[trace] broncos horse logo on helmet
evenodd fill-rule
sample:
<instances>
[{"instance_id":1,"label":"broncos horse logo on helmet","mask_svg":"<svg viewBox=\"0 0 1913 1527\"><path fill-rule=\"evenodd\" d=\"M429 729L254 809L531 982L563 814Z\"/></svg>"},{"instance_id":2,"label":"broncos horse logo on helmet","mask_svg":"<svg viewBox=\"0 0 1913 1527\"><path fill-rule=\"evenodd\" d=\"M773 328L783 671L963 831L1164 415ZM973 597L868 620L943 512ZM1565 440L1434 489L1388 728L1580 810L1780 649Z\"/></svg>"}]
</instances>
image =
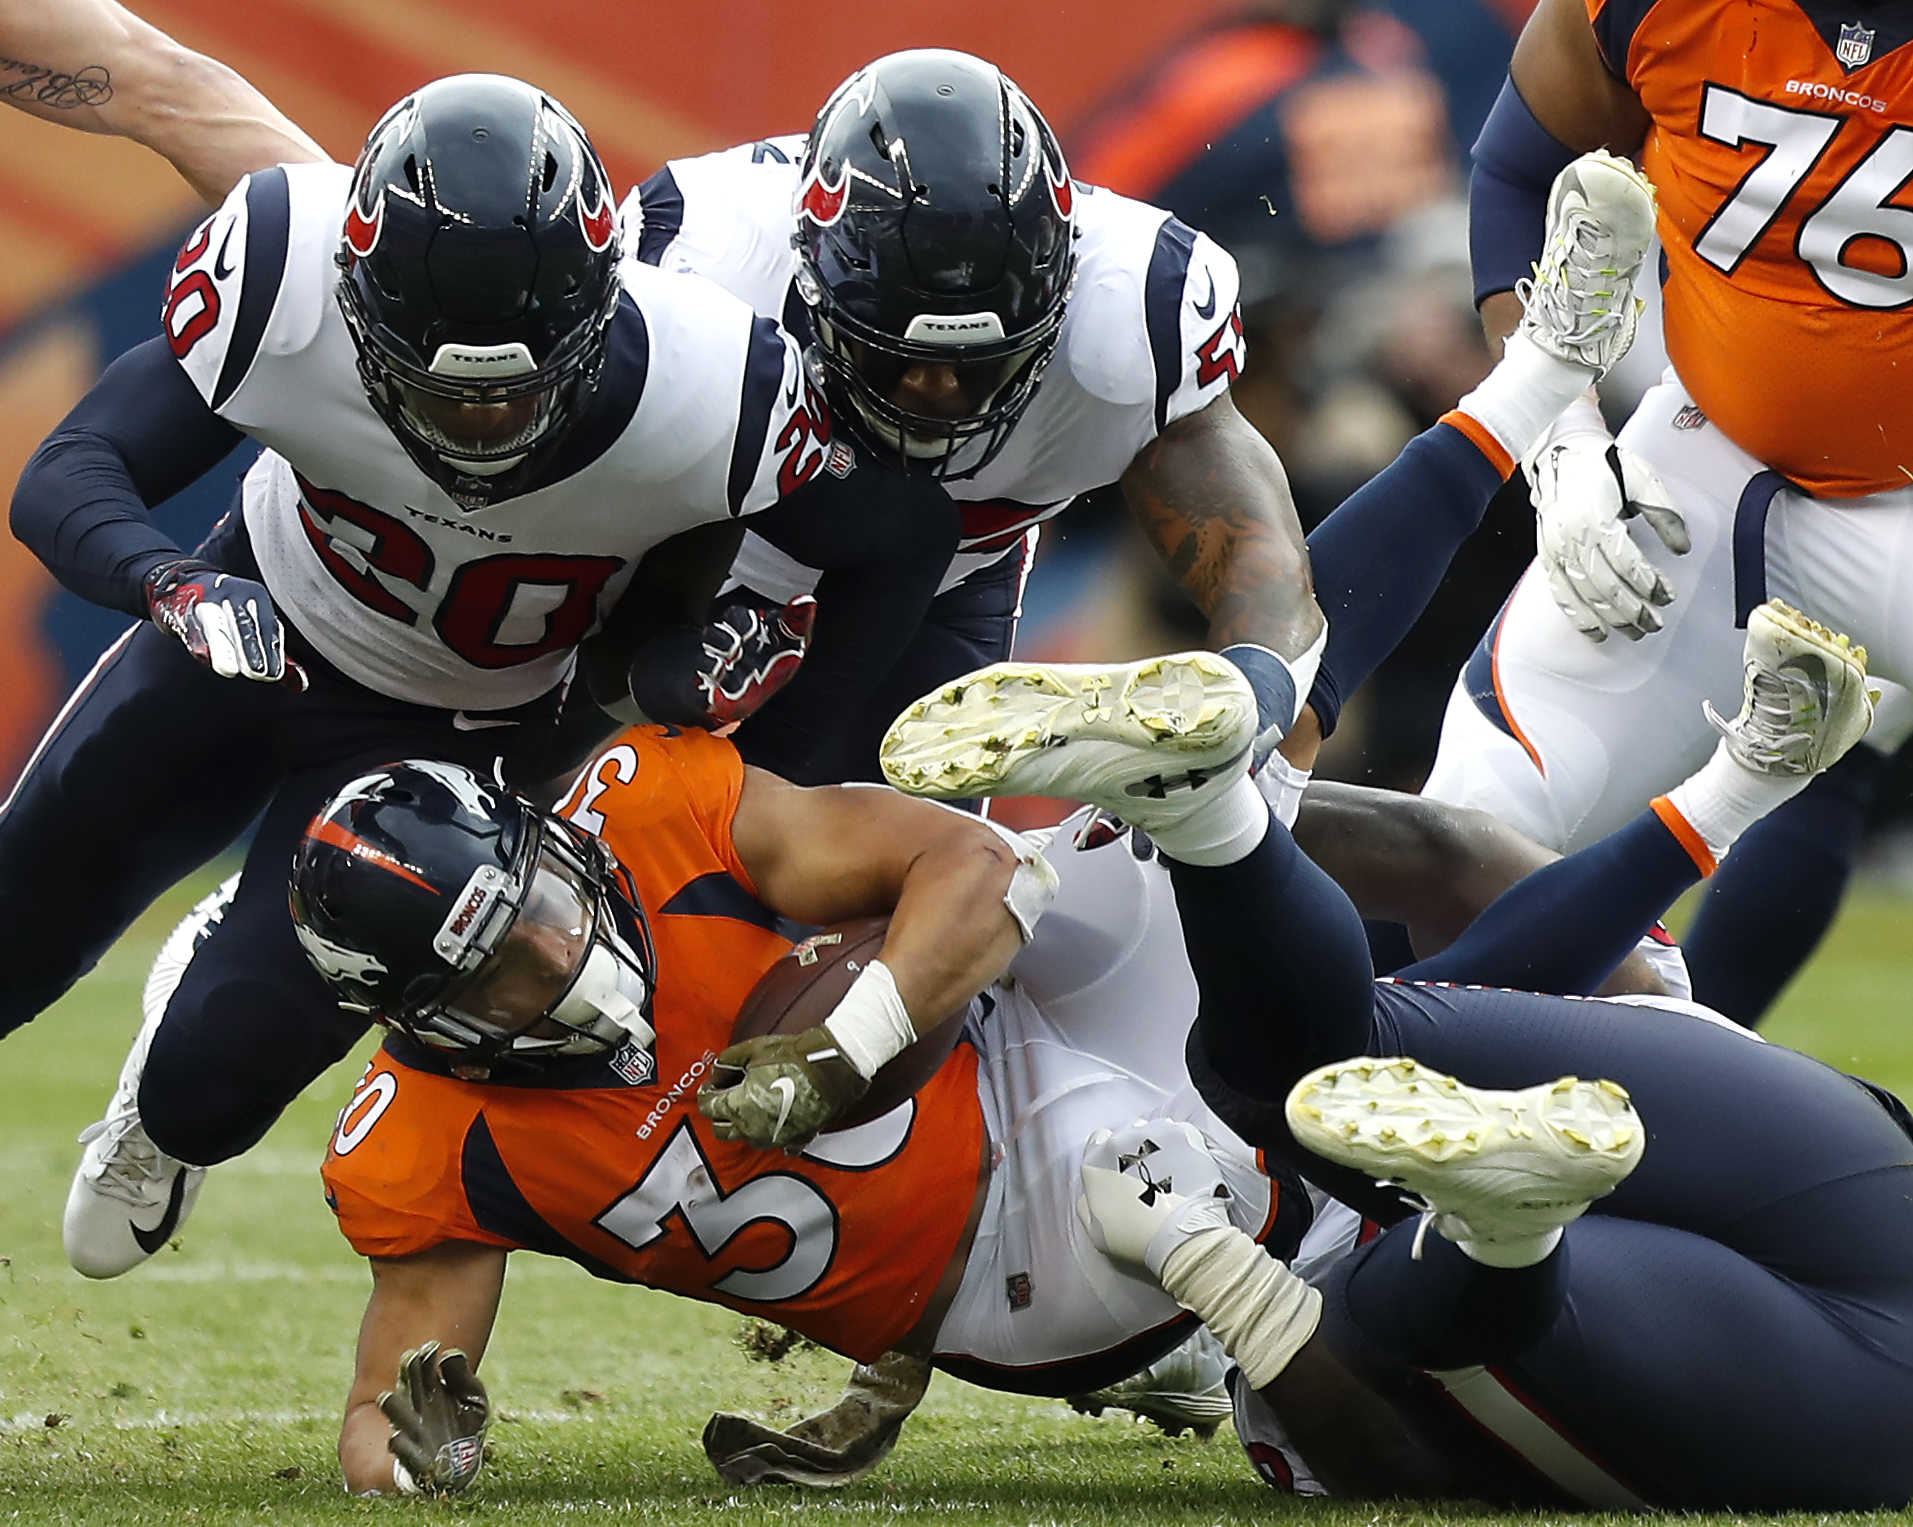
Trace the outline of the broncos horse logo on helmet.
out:
<instances>
[{"instance_id":1,"label":"broncos horse logo on helmet","mask_svg":"<svg viewBox=\"0 0 1913 1527\"><path fill-rule=\"evenodd\" d=\"M837 417L891 464L949 479L972 476L996 456L1034 395L1058 340L1074 268L1071 182L1056 136L1028 98L996 68L965 53L917 49L882 58L852 76L828 100L809 139L795 204L798 289L810 312L815 341L808 353Z\"/></svg>"},{"instance_id":2,"label":"broncos horse logo on helmet","mask_svg":"<svg viewBox=\"0 0 1913 1527\"><path fill-rule=\"evenodd\" d=\"M620 243L608 176L582 129L558 104L531 85L499 75L463 75L433 82L395 106L375 128L358 160L338 255L338 295L371 404L420 468L465 507L473 509L527 490L594 390L620 294Z\"/></svg>"}]
</instances>

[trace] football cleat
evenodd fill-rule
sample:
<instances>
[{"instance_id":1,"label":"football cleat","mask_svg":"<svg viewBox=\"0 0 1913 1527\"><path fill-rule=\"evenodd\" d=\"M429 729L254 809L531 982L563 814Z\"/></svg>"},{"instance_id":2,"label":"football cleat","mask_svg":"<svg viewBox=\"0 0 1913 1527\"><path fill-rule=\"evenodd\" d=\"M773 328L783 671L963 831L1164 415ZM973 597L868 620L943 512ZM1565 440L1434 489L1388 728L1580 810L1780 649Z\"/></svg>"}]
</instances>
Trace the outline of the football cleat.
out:
<instances>
[{"instance_id":1,"label":"football cleat","mask_svg":"<svg viewBox=\"0 0 1913 1527\"><path fill-rule=\"evenodd\" d=\"M1543 252L1532 276L1514 288L1526 311L1517 330L1551 356L1604 374L1631 346L1642 305L1635 296L1636 279L1655 230L1654 186L1631 163L1598 149L1580 157L1560 171L1550 192Z\"/></svg>"},{"instance_id":2,"label":"football cleat","mask_svg":"<svg viewBox=\"0 0 1913 1527\"><path fill-rule=\"evenodd\" d=\"M1222 792L1247 769L1258 726L1256 701L1249 684L1230 662L1210 652L1188 652L1117 665L1043 665L1003 662L967 675L914 703L890 727L879 751L885 778L903 792L938 799L1034 794L1080 800L1103 808L1147 833Z\"/></svg>"},{"instance_id":3,"label":"football cleat","mask_svg":"<svg viewBox=\"0 0 1913 1527\"><path fill-rule=\"evenodd\" d=\"M1316 1155L1362 1172L1419 1198L1436 1230L1481 1262L1502 1266L1531 1265L1552 1249L1558 1231L1625 1180L1642 1157L1646 1133L1625 1089L1610 1081L1582 1081L1571 1076L1518 1091L1477 1089L1407 1058L1361 1058L1318 1068L1297 1082L1287 1098L1286 1117L1295 1140Z\"/></svg>"},{"instance_id":4,"label":"football cleat","mask_svg":"<svg viewBox=\"0 0 1913 1527\"><path fill-rule=\"evenodd\" d=\"M1205 1328L1199 1327L1182 1345L1141 1372L1102 1389L1067 1399L1068 1406L1080 1413L1099 1417L1107 1409L1126 1410L1157 1425L1166 1435L1177 1436L1188 1430L1204 1440L1212 1438L1221 1422L1232 1417L1233 1406L1226 1379L1232 1365L1220 1342Z\"/></svg>"},{"instance_id":5,"label":"football cleat","mask_svg":"<svg viewBox=\"0 0 1913 1527\"><path fill-rule=\"evenodd\" d=\"M1753 772L1773 776L1807 776L1831 766L1864 736L1871 724L1875 693L1866 686L1866 649L1777 600L1768 600L1749 615L1744 651L1744 698L1740 712L1724 720L1707 701L1703 710L1735 761Z\"/></svg>"},{"instance_id":6,"label":"football cleat","mask_svg":"<svg viewBox=\"0 0 1913 1527\"><path fill-rule=\"evenodd\" d=\"M202 900L170 934L155 959L142 996L143 1024L127 1057L105 1118L88 1125L78 1138L87 1147L73 1179L63 1217L63 1242L70 1264L84 1276L100 1280L118 1277L149 1258L176 1235L191 1213L203 1185L206 1168L187 1165L161 1152L144 1132L138 1109L138 1094L147 1052L164 1011L199 942L220 922L238 886L235 875Z\"/></svg>"}]
</instances>

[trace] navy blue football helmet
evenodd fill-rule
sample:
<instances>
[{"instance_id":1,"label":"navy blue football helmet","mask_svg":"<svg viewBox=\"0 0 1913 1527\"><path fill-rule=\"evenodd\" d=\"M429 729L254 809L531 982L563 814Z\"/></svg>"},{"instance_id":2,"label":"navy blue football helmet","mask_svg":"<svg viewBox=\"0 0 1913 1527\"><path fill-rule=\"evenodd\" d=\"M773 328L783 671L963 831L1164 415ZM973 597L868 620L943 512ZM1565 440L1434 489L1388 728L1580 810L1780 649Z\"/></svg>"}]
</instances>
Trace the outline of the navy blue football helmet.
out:
<instances>
[{"instance_id":1,"label":"navy blue football helmet","mask_svg":"<svg viewBox=\"0 0 1913 1527\"><path fill-rule=\"evenodd\" d=\"M1073 187L1056 136L1028 98L994 66L963 53L917 49L878 59L838 87L818 118L803 159L796 208L797 288L810 313L815 338L807 357L841 422L887 463L942 478L970 477L996 456L1033 397L1059 337L1074 268Z\"/></svg>"},{"instance_id":2,"label":"navy blue football helmet","mask_svg":"<svg viewBox=\"0 0 1913 1527\"><path fill-rule=\"evenodd\" d=\"M462 75L436 81L399 103L375 127L358 159L338 253L338 295L371 404L422 470L468 509L524 492L595 388L621 289L619 224L607 173L581 128L558 104L529 84L498 75Z\"/></svg>"}]
</instances>

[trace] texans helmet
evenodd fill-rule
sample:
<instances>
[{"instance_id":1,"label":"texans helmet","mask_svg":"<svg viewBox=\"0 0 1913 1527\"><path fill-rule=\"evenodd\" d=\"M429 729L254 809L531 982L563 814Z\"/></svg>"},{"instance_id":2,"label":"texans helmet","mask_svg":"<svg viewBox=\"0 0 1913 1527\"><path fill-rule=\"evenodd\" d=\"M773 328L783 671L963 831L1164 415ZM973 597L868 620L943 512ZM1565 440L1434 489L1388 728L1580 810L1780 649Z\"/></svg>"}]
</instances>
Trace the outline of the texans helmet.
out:
<instances>
[{"instance_id":1,"label":"texans helmet","mask_svg":"<svg viewBox=\"0 0 1913 1527\"><path fill-rule=\"evenodd\" d=\"M851 77L828 100L809 139L796 195L797 290L809 309L815 340L807 353L837 416L887 463L942 478L971 477L997 455L1033 397L1058 340L1074 269L1073 187L1055 134L1024 94L995 67L963 53L916 49L879 59Z\"/></svg>"},{"instance_id":2,"label":"texans helmet","mask_svg":"<svg viewBox=\"0 0 1913 1527\"><path fill-rule=\"evenodd\" d=\"M609 1053L631 1042L650 1052L655 958L644 915L600 842L454 763L413 760L387 766L347 784L311 821L294 854L289 898L295 934L342 1007L396 1028L444 1055L460 1076L483 1077L515 1062Z\"/></svg>"},{"instance_id":3,"label":"texans helmet","mask_svg":"<svg viewBox=\"0 0 1913 1527\"><path fill-rule=\"evenodd\" d=\"M595 388L620 294L620 233L608 175L581 128L558 104L529 84L498 75L460 75L436 81L399 103L375 126L357 162L338 252L338 295L370 403L421 469L468 510L524 492Z\"/></svg>"}]
</instances>

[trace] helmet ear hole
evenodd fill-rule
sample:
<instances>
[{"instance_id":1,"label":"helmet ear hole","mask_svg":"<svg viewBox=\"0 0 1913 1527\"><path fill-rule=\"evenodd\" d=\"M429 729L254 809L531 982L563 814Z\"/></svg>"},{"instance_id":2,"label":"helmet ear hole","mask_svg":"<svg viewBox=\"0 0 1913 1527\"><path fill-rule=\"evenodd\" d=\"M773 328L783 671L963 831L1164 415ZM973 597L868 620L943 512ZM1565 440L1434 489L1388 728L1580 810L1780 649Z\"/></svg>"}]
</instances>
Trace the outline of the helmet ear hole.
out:
<instances>
[{"instance_id":1,"label":"helmet ear hole","mask_svg":"<svg viewBox=\"0 0 1913 1527\"><path fill-rule=\"evenodd\" d=\"M403 164L403 173L408 184L415 194L423 196L422 180L416 156L407 154Z\"/></svg>"},{"instance_id":2,"label":"helmet ear hole","mask_svg":"<svg viewBox=\"0 0 1913 1527\"><path fill-rule=\"evenodd\" d=\"M545 192L549 192L555 184L558 171L558 163L554 154L547 150L544 159L541 188Z\"/></svg>"}]
</instances>

